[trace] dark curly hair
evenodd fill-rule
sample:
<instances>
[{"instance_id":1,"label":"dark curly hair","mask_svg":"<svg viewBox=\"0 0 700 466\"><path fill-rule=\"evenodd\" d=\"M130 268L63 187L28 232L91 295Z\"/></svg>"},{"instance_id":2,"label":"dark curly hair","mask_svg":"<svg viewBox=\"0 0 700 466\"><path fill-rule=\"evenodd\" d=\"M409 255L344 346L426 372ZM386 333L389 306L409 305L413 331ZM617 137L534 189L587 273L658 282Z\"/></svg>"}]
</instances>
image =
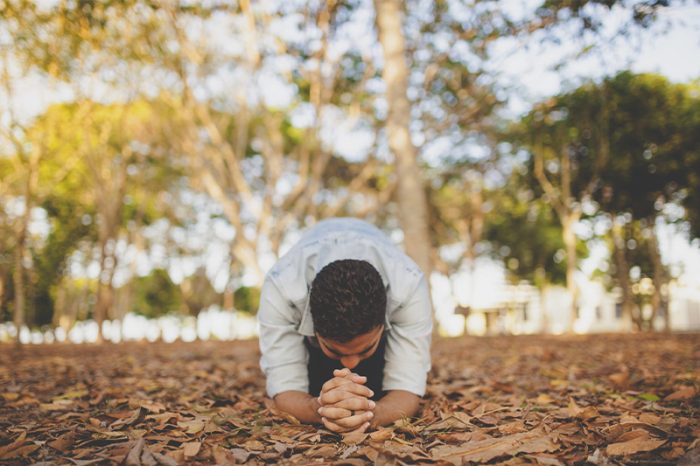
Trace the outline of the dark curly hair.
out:
<instances>
[{"instance_id":1,"label":"dark curly hair","mask_svg":"<svg viewBox=\"0 0 700 466\"><path fill-rule=\"evenodd\" d=\"M342 343L346 342L383 324L385 319L387 296L381 277L376 269L366 261L348 259L335 261L327 265L317 274L312 283L310 298L310 308L316 333L325 338Z\"/></svg>"}]
</instances>

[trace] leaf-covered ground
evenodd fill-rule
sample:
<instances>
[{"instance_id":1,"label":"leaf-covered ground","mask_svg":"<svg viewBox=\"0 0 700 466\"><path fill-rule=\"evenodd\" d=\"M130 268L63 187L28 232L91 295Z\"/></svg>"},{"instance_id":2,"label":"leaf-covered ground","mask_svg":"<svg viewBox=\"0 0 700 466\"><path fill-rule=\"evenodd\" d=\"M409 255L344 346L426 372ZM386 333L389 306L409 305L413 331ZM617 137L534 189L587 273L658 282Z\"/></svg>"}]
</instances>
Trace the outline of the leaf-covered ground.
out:
<instances>
[{"instance_id":1,"label":"leaf-covered ground","mask_svg":"<svg viewBox=\"0 0 700 466\"><path fill-rule=\"evenodd\" d=\"M343 438L317 427L302 425L267 407L263 393L264 381L258 367L257 342L208 342L165 344L49 345L16 350L9 346L0 347L0 464L90 464L165 465L189 463L214 464L462 464L479 463L560 465L565 464L700 464L700 395L700 337L696 335L619 335L572 337L517 337L467 338L435 341L428 393L420 416L358 438Z\"/></svg>"}]
</instances>

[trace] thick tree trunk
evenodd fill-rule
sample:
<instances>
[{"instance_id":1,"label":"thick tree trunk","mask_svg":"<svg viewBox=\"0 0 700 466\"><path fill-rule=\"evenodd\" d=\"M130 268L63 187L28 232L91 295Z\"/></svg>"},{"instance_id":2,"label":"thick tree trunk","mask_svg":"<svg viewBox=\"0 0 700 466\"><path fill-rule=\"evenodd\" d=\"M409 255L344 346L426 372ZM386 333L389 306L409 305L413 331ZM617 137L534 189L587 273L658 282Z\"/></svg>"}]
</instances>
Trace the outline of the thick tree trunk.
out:
<instances>
[{"instance_id":1,"label":"thick tree trunk","mask_svg":"<svg viewBox=\"0 0 700 466\"><path fill-rule=\"evenodd\" d=\"M652 297L652 306L653 310L649 328L653 330L653 323L659 311L663 314L664 322L664 331L669 332L671 325L668 302L668 275L661 259L658 241L653 225L650 228L648 246L653 268L653 279L654 289Z\"/></svg>"},{"instance_id":2,"label":"thick tree trunk","mask_svg":"<svg viewBox=\"0 0 700 466\"><path fill-rule=\"evenodd\" d=\"M417 152L410 138L411 105L407 97L408 79L408 70L405 54L405 43L402 29L403 3L399 0L375 0L376 21L379 39L383 49L384 63L382 75L385 83L388 108L387 125L388 142L396 161L398 179L397 194L400 221L404 232L404 241L407 253L419 265L428 279L431 271L431 262L430 258L431 244L428 229L428 211L423 178L417 162Z\"/></svg>"}]
</instances>

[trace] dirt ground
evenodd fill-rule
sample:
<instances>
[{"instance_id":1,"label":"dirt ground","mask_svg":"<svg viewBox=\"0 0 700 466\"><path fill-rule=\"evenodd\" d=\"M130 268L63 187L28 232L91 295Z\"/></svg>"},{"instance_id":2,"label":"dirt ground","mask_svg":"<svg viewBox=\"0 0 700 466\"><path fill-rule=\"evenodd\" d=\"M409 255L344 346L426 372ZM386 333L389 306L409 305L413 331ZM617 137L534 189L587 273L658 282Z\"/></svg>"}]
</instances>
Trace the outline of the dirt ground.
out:
<instances>
[{"instance_id":1,"label":"dirt ground","mask_svg":"<svg viewBox=\"0 0 700 466\"><path fill-rule=\"evenodd\" d=\"M265 405L264 380L258 366L257 341L86 345L0 346L0 464L124 464L128 465L221 464L488 464L520 465L607 464L700 464L700 334L641 334L562 337L535 336L443 339L435 340L428 392L420 415L359 437L344 438L315 426L303 425Z\"/></svg>"}]
</instances>

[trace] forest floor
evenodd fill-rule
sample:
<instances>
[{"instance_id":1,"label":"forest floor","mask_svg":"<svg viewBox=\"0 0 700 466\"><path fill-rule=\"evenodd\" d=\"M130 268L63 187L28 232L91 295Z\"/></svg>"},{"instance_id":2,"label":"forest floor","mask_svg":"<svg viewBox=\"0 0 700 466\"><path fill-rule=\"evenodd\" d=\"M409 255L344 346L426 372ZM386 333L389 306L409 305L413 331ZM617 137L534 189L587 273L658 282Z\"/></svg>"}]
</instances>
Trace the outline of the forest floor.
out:
<instances>
[{"instance_id":1,"label":"forest floor","mask_svg":"<svg viewBox=\"0 0 700 466\"><path fill-rule=\"evenodd\" d=\"M536 336L440 339L435 342L428 391L419 418L402 420L393 425L355 438L344 438L315 426L303 425L265 405L264 380L258 366L257 341L84 345L0 346L0 464L123 464L127 465L222 464L439 464L594 464L687 465L700 463L700 334L638 334L558 337Z\"/></svg>"}]
</instances>

